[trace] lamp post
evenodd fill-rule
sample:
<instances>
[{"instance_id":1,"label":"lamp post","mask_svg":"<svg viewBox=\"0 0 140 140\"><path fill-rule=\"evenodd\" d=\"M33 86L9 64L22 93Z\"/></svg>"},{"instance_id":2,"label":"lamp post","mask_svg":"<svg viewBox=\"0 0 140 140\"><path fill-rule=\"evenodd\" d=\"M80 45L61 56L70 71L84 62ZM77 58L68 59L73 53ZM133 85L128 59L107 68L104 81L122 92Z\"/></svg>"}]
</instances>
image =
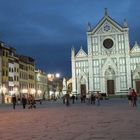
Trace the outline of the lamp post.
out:
<instances>
[{"instance_id":1,"label":"lamp post","mask_svg":"<svg viewBox=\"0 0 140 140\"><path fill-rule=\"evenodd\" d=\"M56 76L56 88L55 86L56 91L56 95L54 96L59 97L60 95L60 82L59 84L60 80L60 73L56 73L55 78Z\"/></svg>"}]
</instances>

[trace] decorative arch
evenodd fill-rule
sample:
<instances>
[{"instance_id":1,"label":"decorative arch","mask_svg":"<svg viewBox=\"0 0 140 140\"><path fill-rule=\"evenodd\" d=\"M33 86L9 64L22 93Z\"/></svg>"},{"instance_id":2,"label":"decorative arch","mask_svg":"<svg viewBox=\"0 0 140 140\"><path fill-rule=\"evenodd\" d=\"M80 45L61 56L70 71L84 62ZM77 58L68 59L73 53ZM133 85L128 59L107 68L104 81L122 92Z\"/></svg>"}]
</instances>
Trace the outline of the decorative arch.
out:
<instances>
[{"instance_id":1,"label":"decorative arch","mask_svg":"<svg viewBox=\"0 0 140 140\"><path fill-rule=\"evenodd\" d=\"M101 75L102 73L102 81L104 84L104 86L102 86L102 91L106 92L108 94L115 94L116 89L117 85L116 86L117 81L115 80L117 80L116 76L118 73L118 69L116 65L111 58L108 58L102 68Z\"/></svg>"},{"instance_id":2,"label":"decorative arch","mask_svg":"<svg viewBox=\"0 0 140 140\"><path fill-rule=\"evenodd\" d=\"M109 66L107 70L106 68L105 74L104 74L107 79L114 79L115 72L114 69L113 69Z\"/></svg>"},{"instance_id":3,"label":"decorative arch","mask_svg":"<svg viewBox=\"0 0 140 140\"><path fill-rule=\"evenodd\" d=\"M135 80L136 79L140 79L140 65L137 65L136 68L133 73L133 79Z\"/></svg>"},{"instance_id":4,"label":"decorative arch","mask_svg":"<svg viewBox=\"0 0 140 140\"><path fill-rule=\"evenodd\" d=\"M137 65L135 70L134 70L132 74L132 77L133 81L132 79L133 84L132 84L134 88L135 90L136 88L137 93L140 94L140 65Z\"/></svg>"},{"instance_id":5,"label":"decorative arch","mask_svg":"<svg viewBox=\"0 0 140 140\"><path fill-rule=\"evenodd\" d=\"M102 76L106 75L105 74L105 72L107 69L111 69L110 68L114 70L115 74L119 73L118 72L118 68L117 67L111 59L107 59L105 63L102 68Z\"/></svg>"},{"instance_id":6,"label":"decorative arch","mask_svg":"<svg viewBox=\"0 0 140 140\"><path fill-rule=\"evenodd\" d=\"M85 72L81 71L81 72L78 77L79 77L77 82L77 86L78 88L77 87L78 93L81 93L81 89L82 87L80 86L83 86L85 91L83 92L87 93L88 91L88 76Z\"/></svg>"}]
</instances>

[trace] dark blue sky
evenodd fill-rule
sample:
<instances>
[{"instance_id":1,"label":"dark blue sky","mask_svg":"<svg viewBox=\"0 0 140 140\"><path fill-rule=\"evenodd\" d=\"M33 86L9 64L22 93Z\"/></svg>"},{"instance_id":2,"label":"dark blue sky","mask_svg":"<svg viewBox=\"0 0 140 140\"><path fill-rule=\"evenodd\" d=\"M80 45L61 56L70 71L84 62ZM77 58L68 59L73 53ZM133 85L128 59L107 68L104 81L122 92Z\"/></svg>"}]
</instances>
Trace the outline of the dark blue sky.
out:
<instances>
[{"instance_id":1,"label":"dark blue sky","mask_svg":"<svg viewBox=\"0 0 140 140\"><path fill-rule=\"evenodd\" d=\"M111 17L122 25L124 18L127 19L130 30L130 44L133 45L136 39L140 44L140 9L139 11L140 1L138 0L0 0L0 40L13 47L17 49L18 54L28 55L36 59L37 67L43 70L48 73L60 72L62 76L71 76L71 48L73 45L78 52L82 44L85 51L87 47L86 40L87 23L90 22L94 27L98 22L103 16L104 14L104 8L108 8L108 12Z\"/></svg>"}]
</instances>

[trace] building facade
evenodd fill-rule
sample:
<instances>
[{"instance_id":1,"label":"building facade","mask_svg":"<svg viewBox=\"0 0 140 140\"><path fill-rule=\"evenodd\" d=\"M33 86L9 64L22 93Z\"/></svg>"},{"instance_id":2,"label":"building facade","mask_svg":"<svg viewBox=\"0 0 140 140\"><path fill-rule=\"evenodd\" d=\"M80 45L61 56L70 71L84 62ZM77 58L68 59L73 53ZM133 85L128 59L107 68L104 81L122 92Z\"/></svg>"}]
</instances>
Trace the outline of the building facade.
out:
<instances>
[{"instance_id":1,"label":"building facade","mask_svg":"<svg viewBox=\"0 0 140 140\"><path fill-rule=\"evenodd\" d=\"M0 51L0 103L2 103L2 93L1 95L2 91L2 51Z\"/></svg>"},{"instance_id":2,"label":"building facade","mask_svg":"<svg viewBox=\"0 0 140 140\"><path fill-rule=\"evenodd\" d=\"M7 100L7 104L8 102L10 103L11 101L10 100L12 95L14 94L18 97L20 96L19 87L19 60L15 53L17 51L13 48L11 48L9 52L9 58L8 62L9 72L8 71L9 79L9 85L8 90L9 90L7 98L8 98Z\"/></svg>"},{"instance_id":3,"label":"building facade","mask_svg":"<svg viewBox=\"0 0 140 140\"><path fill-rule=\"evenodd\" d=\"M88 23L87 40L87 53L81 48L76 55L74 48L72 48L71 53L72 75L72 92L76 94L84 94L90 92L94 92L99 91L103 93L111 94L120 95L126 94L130 87L134 88L140 94L140 47L136 42L131 50L129 43L129 28L125 19L123 25L121 25L111 18L108 14L106 8L104 16L94 28Z\"/></svg>"},{"instance_id":4,"label":"building facade","mask_svg":"<svg viewBox=\"0 0 140 140\"><path fill-rule=\"evenodd\" d=\"M9 48L2 42L0 42L0 50L1 64L2 68L1 66L2 73L1 74L1 102L4 103L7 101L7 98L9 90L8 91L9 83L9 74L8 76L9 70L8 66L9 58L10 48Z\"/></svg>"},{"instance_id":5,"label":"building facade","mask_svg":"<svg viewBox=\"0 0 140 140\"><path fill-rule=\"evenodd\" d=\"M0 41L0 103L11 103L12 100L11 99L12 95L15 94L17 98L21 98L23 94L26 95L27 98L29 94L36 96L37 91L35 90L37 89L39 94L41 94L40 91L41 91L43 95L46 90L47 92L47 78L46 74L43 73L42 72L40 76L41 82L42 85L37 86L36 84L35 65L35 60L32 58L28 56L20 55L16 54L16 49L12 47L8 47L8 45L3 42ZM41 88L42 90L42 91L40 90Z\"/></svg>"},{"instance_id":6,"label":"building facade","mask_svg":"<svg viewBox=\"0 0 140 140\"><path fill-rule=\"evenodd\" d=\"M20 92L21 96L20 94L21 97L23 93L24 94L28 97L29 94L33 94L35 97L35 62L33 58L26 56L20 55L18 56L19 60L19 84Z\"/></svg>"},{"instance_id":7,"label":"building facade","mask_svg":"<svg viewBox=\"0 0 140 140\"><path fill-rule=\"evenodd\" d=\"M19 59L16 55L14 58L14 89L13 89L15 94L18 96L20 96L20 92L19 81Z\"/></svg>"},{"instance_id":8,"label":"building facade","mask_svg":"<svg viewBox=\"0 0 140 140\"><path fill-rule=\"evenodd\" d=\"M38 99L48 99L48 89L47 78L47 74L44 72L40 70L35 70L35 82L36 92L36 96L34 96Z\"/></svg>"}]
</instances>

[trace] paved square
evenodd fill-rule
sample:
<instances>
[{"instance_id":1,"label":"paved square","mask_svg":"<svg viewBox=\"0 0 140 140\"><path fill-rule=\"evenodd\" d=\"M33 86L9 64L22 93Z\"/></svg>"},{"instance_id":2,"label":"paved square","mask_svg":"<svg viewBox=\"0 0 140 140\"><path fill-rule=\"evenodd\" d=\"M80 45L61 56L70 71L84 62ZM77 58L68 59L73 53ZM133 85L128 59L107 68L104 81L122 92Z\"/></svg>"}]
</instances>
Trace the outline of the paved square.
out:
<instances>
[{"instance_id":1,"label":"paved square","mask_svg":"<svg viewBox=\"0 0 140 140\"><path fill-rule=\"evenodd\" d=\"M127 99L109 99L111 100L102 101L100 106L94 105L77 103L73 105L72 103L69 107L67 107L59 101L57 102L45 102L41 105L37 104L37 109L33 109L31 110L27 109L23 110L21 106L16 106L16 110L13 110L11 105L7 106L1 105L0 108L0 140L140 140L140 107L139 102L137 108L130 107L128 104Z\"/></svg>"}]
</instances>

